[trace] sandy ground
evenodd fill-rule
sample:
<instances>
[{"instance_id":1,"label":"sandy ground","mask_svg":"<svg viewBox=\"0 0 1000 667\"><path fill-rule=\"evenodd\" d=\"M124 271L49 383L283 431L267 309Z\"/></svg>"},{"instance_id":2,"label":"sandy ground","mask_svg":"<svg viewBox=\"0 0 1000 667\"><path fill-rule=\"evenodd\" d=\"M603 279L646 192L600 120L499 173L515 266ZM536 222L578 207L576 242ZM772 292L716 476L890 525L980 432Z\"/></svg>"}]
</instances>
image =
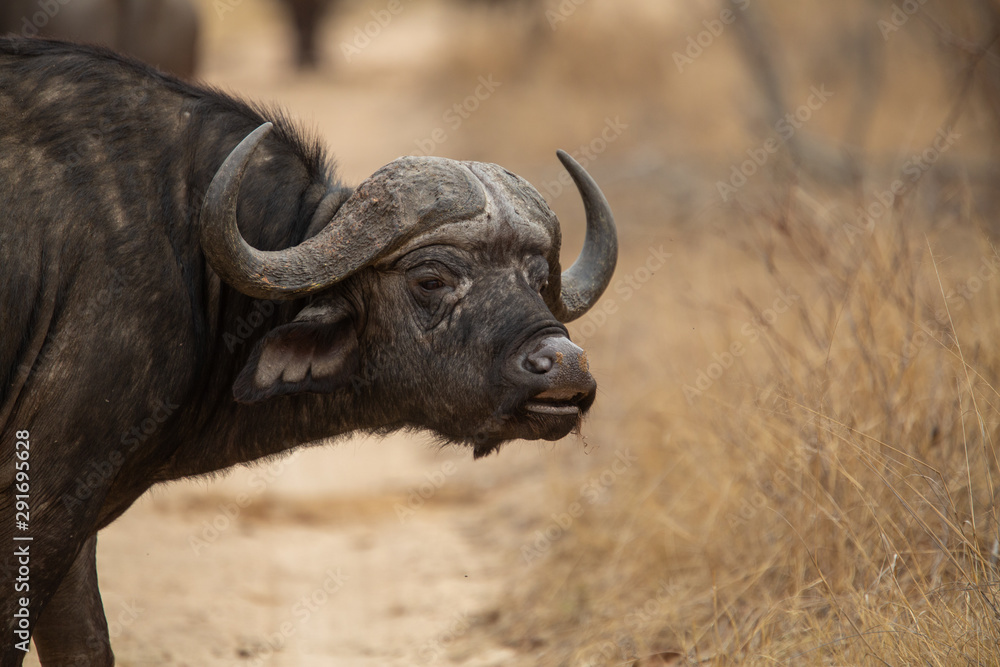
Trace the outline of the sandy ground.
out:
<instances>
[{"instance_id":1,"label":"sandy ground","mask_svg":"<svg viewBox=\"0 0 1000 667\"><path fill-rule=\"evenodd\" d=\"M528 533L516 508L545 506L544 467L538 458L554 451L550 447L515 443L500 456L474 463L468 452L434 447L418 436L394 436L384 440L354 439L308 450L250 469L240 469L221 479L184 481L153 490L99 537L99 576L113 644L120 665L465 665L469 667L519 664L518 655L500 646L459 644L473 625L491 613L506 577L504 570ZM558 446L564 455L580 455L582 444L572 437ZM494 521L510 507L509 522ZM32 654L25 665L38 665Z\"/></svg>"},{"instance_id":2,"label":"sandy ground","mask_svg":"<svg viewBox=\"0 0 1000 667\"><path fill-rule=\"evenodd\" d=\"M446 664L452 644L499 593L501 558L491 545L498 537L477 519L492 487L501 483L514 458L496 459L474 471L464 452L429 450L411 438L399 437L384 441L344 442L335 447L312 450L210 483L180 483L150 495L100 537L100 577L114 644L121 665L389 665ZM456 663L470 666L510 664L510 651L487 647ZM451 501L434 501L437 495L450 495Z\"/></svg>"}]
</instances>

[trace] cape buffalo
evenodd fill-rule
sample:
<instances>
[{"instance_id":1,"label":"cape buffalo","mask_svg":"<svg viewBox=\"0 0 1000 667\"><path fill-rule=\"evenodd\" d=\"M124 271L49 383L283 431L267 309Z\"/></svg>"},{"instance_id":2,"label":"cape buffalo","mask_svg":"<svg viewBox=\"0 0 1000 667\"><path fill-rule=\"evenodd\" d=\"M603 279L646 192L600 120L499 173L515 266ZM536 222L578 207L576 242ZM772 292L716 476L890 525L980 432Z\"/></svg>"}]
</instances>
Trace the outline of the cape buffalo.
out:
<instances>
[{"instance_id":1,"label":"cape buffalo","mask_svg":"<svg viewBox=\"0 0 1000 667\"><path fill-rule=\"evenodd\" d=\"M338 3L333 0L281 0L282 5L290 16L295 33L295 44L296 64L301 69L315 68L319 63L319 54L317 50L316 37L323 20L330 9Z\"/></svg>"},{"instance_id":2,"label":"cape buffalo","mask_svg":"<svg viewBox=\"0 0 1000 667\"><path fill-rule=\"evenodd\" d=\"M559 154L586 204L587 232L581 256L565 273L559 267L559 222L533 186L497 165L408 156L384 166L354 189L341 185L320 143L305 137L279 112L183 82L105 49L32 39L2 38L0 44L0 378L0 517L3 665L20 665L31 633L43 665L114 664L95 569L96 535L155 483L219 470L338 435L422 427L483 457L511 438L558 439L577 428L596 395L584 352L570 341L564 324L589 310L610 281L618 251L611 209L593 180L569 155Z\"/></svg>"},{"instance_id":3,"label":"cape buffalo","mask_svg":"<svg viewBox=\"0 0 1000 667\"><path fill-rule=\"evenodd\" d=\"M0 7L0 35L10 32L29 37L38 36L106 46L139 59L180 77L191 78L195 72L199 26L198 14L191 0L2 0Z\"/></svg>"}]
</instances>

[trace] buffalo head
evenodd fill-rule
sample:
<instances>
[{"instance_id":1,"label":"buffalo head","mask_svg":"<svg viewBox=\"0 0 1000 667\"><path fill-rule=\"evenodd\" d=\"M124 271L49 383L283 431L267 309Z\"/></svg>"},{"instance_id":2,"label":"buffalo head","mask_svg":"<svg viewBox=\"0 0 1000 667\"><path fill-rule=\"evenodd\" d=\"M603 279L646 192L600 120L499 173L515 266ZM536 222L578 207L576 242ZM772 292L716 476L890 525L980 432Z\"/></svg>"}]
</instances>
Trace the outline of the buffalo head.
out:
<instances>
[{"instance_id":1,"label":"buffalo head","mask_svg":"<svg viewBox=\"0 0 1000 667\"><path fill-rule=\"evenodd\" d=\"M337 394L362 428L376 430L412 427L429 428L448 440L470 444L481 457L509 438L559 439L575 428L594 400L596 389L584 351L570 341L564 324L584 314L609 284L617 258L616 228L607 201L590 175L566 153L558 154L582 194L587 216L586 242L580 257L565 273L559 267L560 230L558 220L535 189L526 181L496 165L428 157L401 157L369 177L347 199L331 194L318 209L320 231L293 248L267 252L249 246L238 231L236 210L241 180L254 152L271 127L266 123L245 138L232 152L214 177L203 207L202 246L210 264L225 282L244 294L263 299L306 299L295 319L266 333L233 386L237 400L248 403L301 392Z\"/></svg>"}]
</instances>

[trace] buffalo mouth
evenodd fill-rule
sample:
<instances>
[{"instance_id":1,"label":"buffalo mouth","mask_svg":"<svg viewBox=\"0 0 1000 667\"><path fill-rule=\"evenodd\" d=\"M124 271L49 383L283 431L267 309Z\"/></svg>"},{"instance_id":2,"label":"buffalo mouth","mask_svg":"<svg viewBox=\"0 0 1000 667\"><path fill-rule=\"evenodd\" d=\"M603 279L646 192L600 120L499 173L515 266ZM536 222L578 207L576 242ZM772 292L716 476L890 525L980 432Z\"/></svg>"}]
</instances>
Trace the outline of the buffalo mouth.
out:
<instances>
[{"instance_id":1,"label":"buffalo mouth","mask_svg":"<svg viewBox=\"0 0 1000 667\"><path fill-rule=\"evenodd\" d=\"M557 440L563 437L573 430L579 427L583 417L593 403L596 396L596 391L581 391L579 387L563 387L550 388L533 396L521 404L520 409L522 422L529 426L533 439Z\"/></svg>"},{"instance_id":2,"label":"buffalo mouth","mask_svg":"<svg viewBox=\"0 0 1000 667\"><path fill-rule=\"evenodd\" d=\"M586 393L563 388L557 388L545 391L526 401L523 405L523 409L530 413L562 417L579 417L587 406L589 397Z\"/></svg>"},{"instance_id":3,"label":"buffalo mouth","mask_svg":"<svg viewBox=\"0 0 1000 667\"><path fill-rule=\"evenodd\" d=\"M575 391L567 388L553 388L537 394L519 404L514 410L500 412L491 426L479 429L474 436L461 439L474 447L474 457L478 459L498 450L504 442L516 439L553 441L561 439L580 427L583 417L596 398L596 391L586 392Z\"/></svg>"}]
</instances>

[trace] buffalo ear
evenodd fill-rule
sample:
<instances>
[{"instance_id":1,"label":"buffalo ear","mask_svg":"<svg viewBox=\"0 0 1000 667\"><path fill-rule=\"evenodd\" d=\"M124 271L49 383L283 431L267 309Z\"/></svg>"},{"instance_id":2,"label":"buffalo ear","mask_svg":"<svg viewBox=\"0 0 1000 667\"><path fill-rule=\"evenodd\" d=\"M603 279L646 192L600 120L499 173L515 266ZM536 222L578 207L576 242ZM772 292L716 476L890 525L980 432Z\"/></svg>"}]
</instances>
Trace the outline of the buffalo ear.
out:
<instances>
[{"instance_id":1,"label":"buffalo ear","mask_svg":"<svg viewBox=\"0 0 1000 667\"><path fill-rule=\"evenodd\" d=\"M240 403L254 403L275 396L307 392L330 393L349 385L358 372L360 365L357 334L353 319L343 308L307 307L296 319L269 332L257 345L233 386L234 397Z\"/></svg>"}]
</instances>

